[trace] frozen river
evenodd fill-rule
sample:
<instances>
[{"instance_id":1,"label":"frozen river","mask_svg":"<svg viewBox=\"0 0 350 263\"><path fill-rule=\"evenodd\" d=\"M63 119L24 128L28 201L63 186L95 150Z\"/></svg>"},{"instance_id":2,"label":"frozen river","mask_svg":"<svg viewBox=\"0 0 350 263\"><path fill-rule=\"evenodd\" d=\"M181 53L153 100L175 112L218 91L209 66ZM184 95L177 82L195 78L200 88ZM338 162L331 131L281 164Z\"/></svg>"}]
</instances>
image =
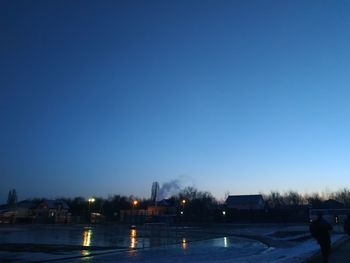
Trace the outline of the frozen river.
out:
<instances>
[{"instance_id":1,"label":"frozen river","mask_svg":"<svg viewBox=\"0 0 350 263\"><path fill-rule=\"evenodd\" d=\"M187 227L167 227L163 225L149 225L132 228L125 225L100 225L94 226L72 225L10 225L0 227L0 261L19 262L30 262L52 260L66 262L166 262L294 262L301 262L318 249L316 243L308 237L307 225L226 225ZM336 240L341 235L335 235L333 239Z\"/></svg>"}]
</instances>

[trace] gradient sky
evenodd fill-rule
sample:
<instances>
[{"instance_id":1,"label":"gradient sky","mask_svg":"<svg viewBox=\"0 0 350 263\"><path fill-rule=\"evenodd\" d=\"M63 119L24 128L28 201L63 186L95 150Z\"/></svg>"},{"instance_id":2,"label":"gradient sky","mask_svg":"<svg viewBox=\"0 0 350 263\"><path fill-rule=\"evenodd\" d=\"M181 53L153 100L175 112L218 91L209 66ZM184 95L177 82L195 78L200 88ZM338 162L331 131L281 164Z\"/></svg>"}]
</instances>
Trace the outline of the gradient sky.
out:
<instances>
[{"instance_id":1,"label":"gradient sky","mask_svg":"<svg viewBox=\"0 0 350 263\"><path fill-rule=\"evenodd\" d=\"M10 188L16 188L20 199L37 196L51 197L120 194L150 196L152 181L166 182L175 179L203 190L209 190L220 199L227 190L232 194L247 194L277 190L284 191L292 189L301 192L326 191L349 186L350 158L350 1L91 1L2 1L0 3L0 124L0 201L5 201Z\"/></svg>"}]
</instances>

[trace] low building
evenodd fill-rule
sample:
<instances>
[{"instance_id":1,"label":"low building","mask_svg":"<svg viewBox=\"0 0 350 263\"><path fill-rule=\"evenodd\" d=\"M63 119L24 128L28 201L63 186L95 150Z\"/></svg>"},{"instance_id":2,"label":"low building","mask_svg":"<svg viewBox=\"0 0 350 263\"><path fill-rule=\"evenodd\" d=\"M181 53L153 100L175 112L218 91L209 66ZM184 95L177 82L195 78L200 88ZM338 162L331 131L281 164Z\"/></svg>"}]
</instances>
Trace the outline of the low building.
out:
<instances>
[{"instance_id":1,"label":"low building","mask_svg":"<svg viewBox=\"0 0 350 263\"><path fill-rule=\"evenodd\" d=\"M35 210L35 221L39 223L70 223L71 219L71 215L69 212L69 207L65 201L59 200L43 200L38 206Z\"/></svg>"},{"instance_id":2,"label":"low building","mask_svg":"<svg viewBox=\"0 0 350 263\"><path fill-rule=\"evenodd\" d=\"M226 200L225 205L226 203L227 208L231 209L246 210L257 210L264 209L265 207L265 203L263 199L262 195L230 195Z\"/></svg>"},{"instance_id":3,"label":"low building","mask_svg":"<svg viewBox=\"0 0 350 263\"><path fill-rule=\"evenodd\" d=\"M35 213L34 211L36 207L36 203L33 202L28 200L24 200L24 201L19 202L11 206L7 205L1 205L0 208L0 222L3 223L12 223L16 222L25 223L29 223L33 222L33 220Z\"/></svg>"},{"instance_id":4,"label":"low building","mask_svg":"<svg viewBox=\"0 0 350 263\"><path fill-rule=\"evenodd\" d=\"M3 224L14 223L16 219L16 211L12 210L8 205L0 205L0 224Z\"/></svg>"},{"instance_id":5,"label":"low building","mask_svg":"<svg viewBox=\"0 0 350 263\"><path fill-rule=\"evenodd\" d=\"M349 208L345 208L344 204L332 199L329 199L311 207L309 211L309 217L310 221L316 220L319 214L322 214L323 218L332 224L343 224L345 220L350 214L350 210Z\"/></svg>"},{"instance_id":6,"label":"low building","mask_svg":"<svg viewBox=\"0 0 350 263\"><path fill-rule=\"evenodd\" d=\"M16 211L16 222L24 222L29 223L33 222L33 221L35 217L35 210L37 206L37 203L34 202L29 200L23 200L25 201L18 202L15 209Z\"/></svg>"},{"instance_id":7,"label":"low building","mask_svg":"<svg viewBox=\"0 0 350 263\"><path fill-rule=\"evenodd\" d=\"M155 203L152 202L148 204L146 209L142 209L120 210L120 218L121 222L126 222L138 224L143 223L162 223L169 224L173 223L176 216L176 208L173 203L169 200L162 200Z\"/></svg>"}]
</instances>

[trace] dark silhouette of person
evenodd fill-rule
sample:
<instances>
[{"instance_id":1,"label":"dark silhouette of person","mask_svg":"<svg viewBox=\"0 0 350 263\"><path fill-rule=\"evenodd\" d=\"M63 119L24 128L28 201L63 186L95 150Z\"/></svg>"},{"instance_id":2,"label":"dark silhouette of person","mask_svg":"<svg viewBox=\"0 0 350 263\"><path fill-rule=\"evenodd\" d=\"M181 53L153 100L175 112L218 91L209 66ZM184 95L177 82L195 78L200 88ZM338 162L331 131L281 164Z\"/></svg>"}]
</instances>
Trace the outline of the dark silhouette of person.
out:
<instances>
[{"instance_id":1,"label":"dark silhouette of person","mask_svg":"<svg viewBox=\"0 0 350 263\"><path fill-rule=\"evenodd\" d=\"M344 232L349 235L350 235L350 215L347 215L347 217L344 222Z\"/></svg>"},{"instance_id":2,"label":"dark silhouette of person","mask_svg":"<svg viewBox=\"0 0 350 263\"><path fill-rule=\"evenodd\" d=\"M328 259L331 251L331 246L330 231L334 228L323 218L322 213L318 213L318 217L317 220L311 222L310 226L310 230L311 234L317 241L320 246L320 248L322 255L323 261L324 263L328 263Z\"/></svg>"}]
</instances>

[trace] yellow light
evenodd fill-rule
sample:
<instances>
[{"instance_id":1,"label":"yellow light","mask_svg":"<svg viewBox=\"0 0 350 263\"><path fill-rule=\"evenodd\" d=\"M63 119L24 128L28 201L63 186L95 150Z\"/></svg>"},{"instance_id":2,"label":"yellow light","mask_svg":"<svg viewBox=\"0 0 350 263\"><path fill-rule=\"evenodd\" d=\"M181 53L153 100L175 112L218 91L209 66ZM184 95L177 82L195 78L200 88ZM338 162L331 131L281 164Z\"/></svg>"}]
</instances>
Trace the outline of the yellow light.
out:
<instances>
[{"instance_id":1,"label":"yellow light","mask_svg":"<svg viewBox=\"0 0 350 263\"><path fill-rule=\"evenodd\" d=\"M186 202L186 200L184 198L181 202L183 203L181 204L185 204Z\"/></svg>"},{"instance_id":2,"label":"yellow light","mask_svg":"<svg viewBox=\"0 0 350 263\"><path fill-rule=\"evenodd\" d=\"M91 242L91 237L92 233L91 229L84 229L83 236L83 246L90 246Z\"/></svg>"},{"instance_id":3,"label":"yellow light","mask_svg":"<svg viewBox=\"0 0 350 263\"><path fill-rule=\"evenodd\" d=\"M130 242L130 247L131 249L135 249L137 244L137 241L135 237L131 237Z\"/></svg>"},{"instance_id":4,"label":"yellow light","mask_svg":"<svg viewBox=\"0 0 350 263\"><path fill-rule=\"evenodd\" d=\"M182 249L185 250L187 249L187 242L185 238L183 238L182 241Z\"/></svg>"},{"instance_id":5,"label":"yellow light","mask_svg":"<svg viewBox=\"0 0 350 263\"><path fill-rule=\"evenodd\" d=\"M130 236L132 237L136 237L137 234L136 229L131 229Z\"/></svg>"},{"instance_id":6,"label":"yellow light","mask_svg":"<svg viewBox=\"0 0 350 263\"><path fill-rule=\"evenodd\" d=\"M89 197L88 202L92 203L95 202L95 198L90 198Z\"/></svg>"},{"instance_id":7,"label":"yellow light","mask_svg":"<svg viewBox=\"0 0 350 263\"><path fill-rule=\"evenodd\" d=\"M137 238L136 240L137 234L137 232L135 228L132 228L130 231L130 243L129 248L132 249L136 248L137 242Z\"/></svg>"},{"instance_id":8,"label":"yellow light","mask_svg":"<svg viewBox=\"0 0 350 263\"><path fill-rule=\"evenodd\" d=\"M138 204L138 200L134 200L133 203L134 207L135 206Z\"/></svg>"}]
</instances>

